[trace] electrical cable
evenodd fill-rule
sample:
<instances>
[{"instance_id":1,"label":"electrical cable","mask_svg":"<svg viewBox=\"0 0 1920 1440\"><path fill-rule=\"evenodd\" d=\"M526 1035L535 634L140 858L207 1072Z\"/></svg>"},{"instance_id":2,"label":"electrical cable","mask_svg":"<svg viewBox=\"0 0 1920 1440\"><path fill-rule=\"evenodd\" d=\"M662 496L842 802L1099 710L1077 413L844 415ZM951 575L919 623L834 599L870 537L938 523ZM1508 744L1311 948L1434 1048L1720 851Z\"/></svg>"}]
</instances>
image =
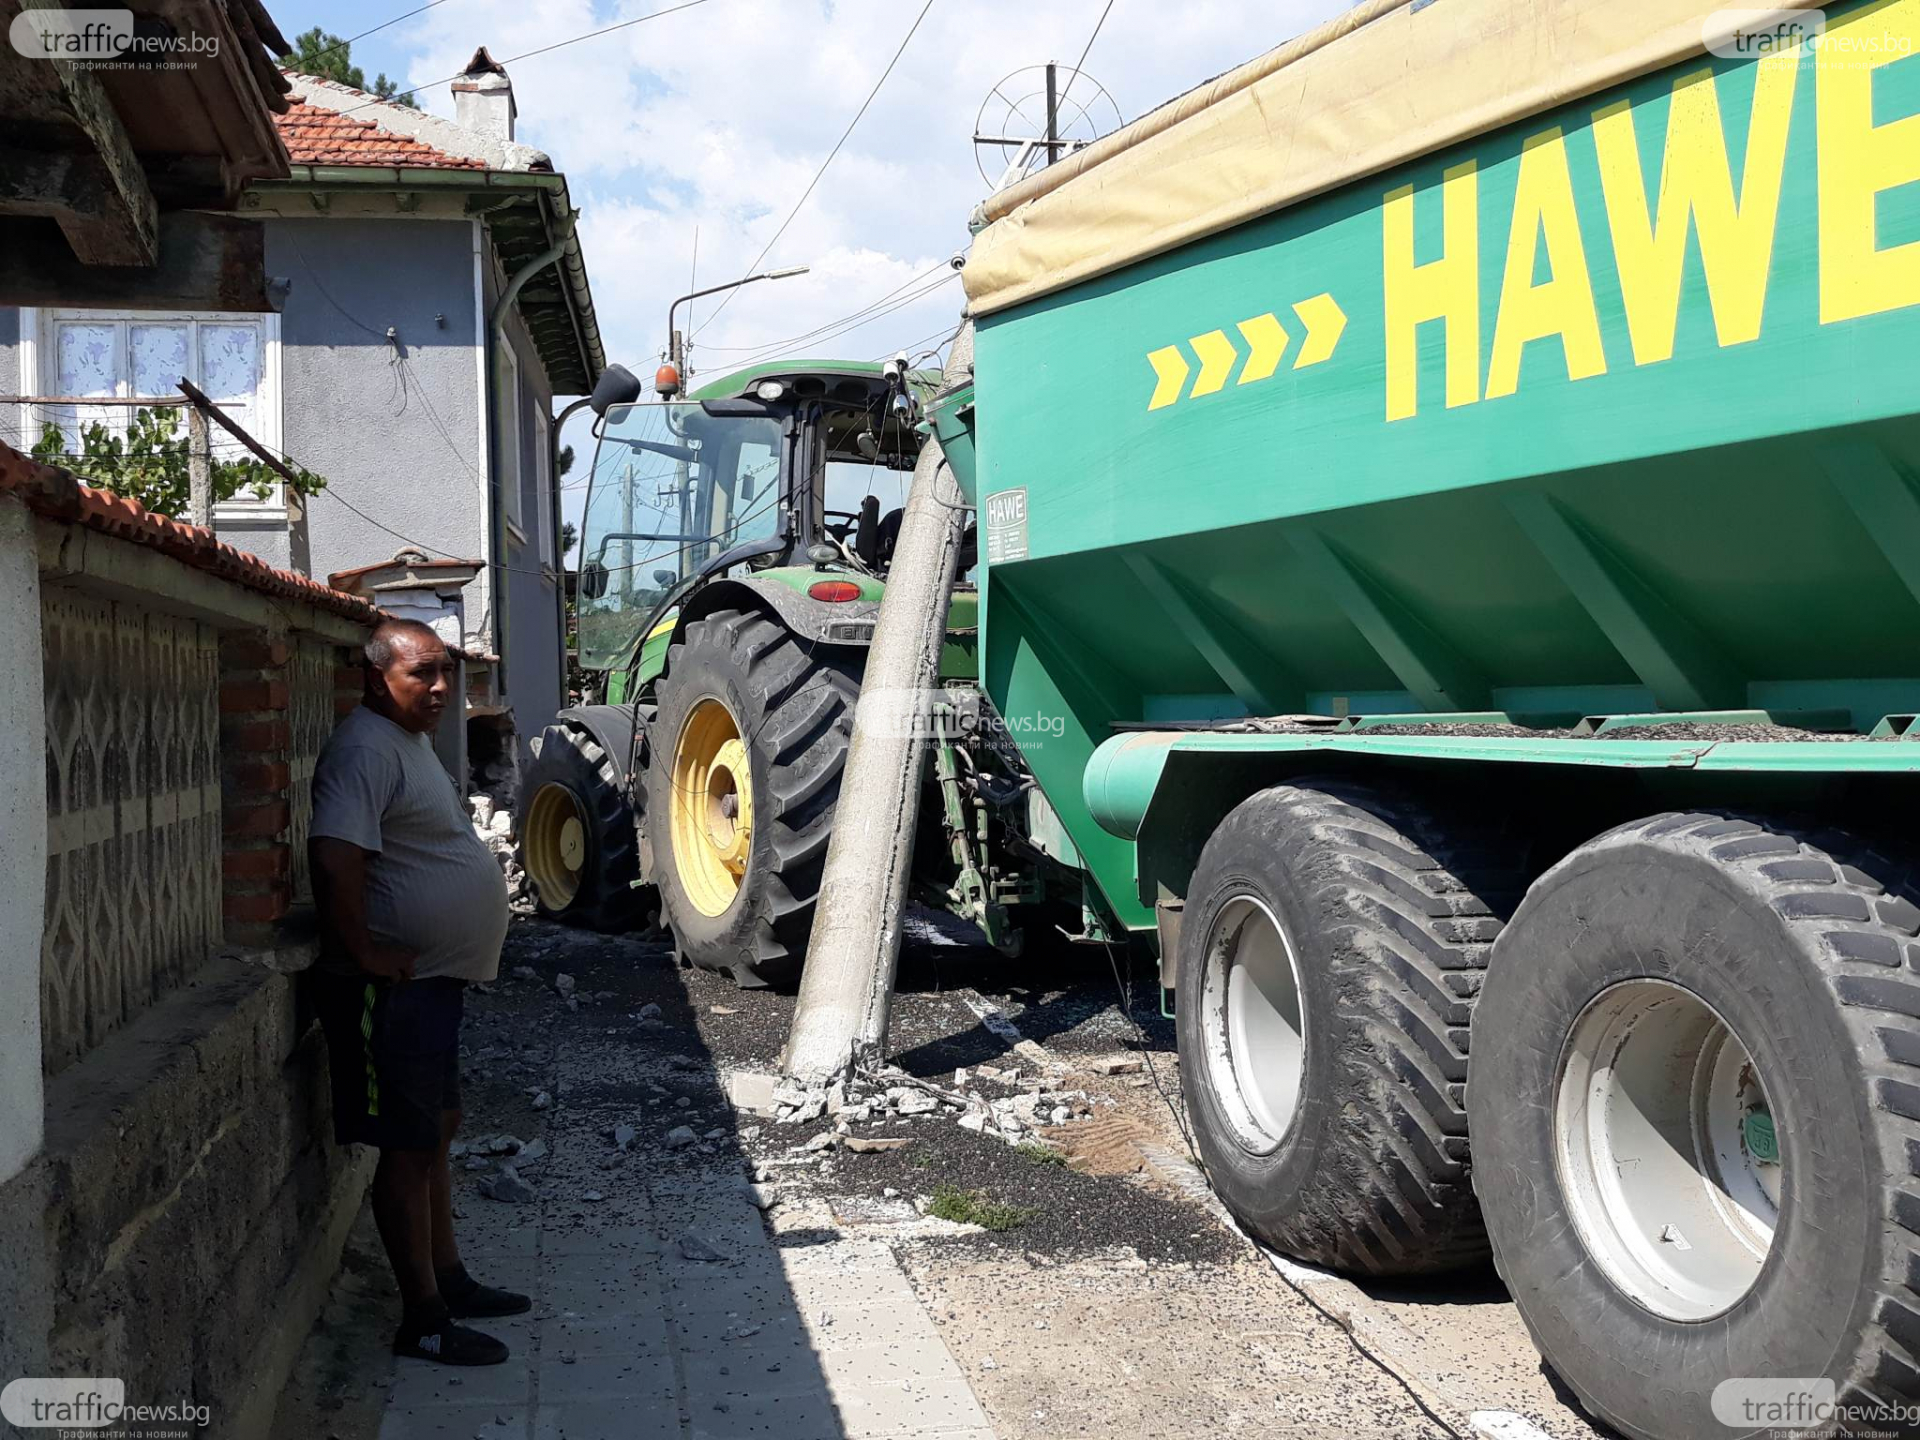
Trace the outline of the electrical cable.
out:
<instances>
[{"instance_id":1,"label":"electrical cable","mask_svg":"<svg viewBox=\"0 0 1920 1440\"><path fill-rule=\"evenodd\" d=\"M747 270L749 274L755 273L794 220L886 82L932 6L934 0L925 0L923 7L911 25L900 45L854 116L782 223ZM711 325L734 295L738 289L727 293L702 326Z\"/></svg>"},{"instance_id":2,"label":"electrical cable","mask_svg":"<svg viewBox=\"0 0 1920 1440\"><path fill-rule=\"evenodd\" d=\"M802 346L812 347L841 336L929 297L956 278L950 273L942 278L929 282L920 289L901 296L889 304L863 316L847 319L821 328L819 332L804 338L796 344L772 348L729 363L729 373L787 357Z\"/></svg>"},{"instance_id":3,"label":"electrical cable","mask_svg":"<svg viewBox=\"0 0 1920 1440\"><path fill-rule=\"evenodd\" d=\"M808 340L820 331L838 324L842 320L864 315L912 286L922 283L948 267L948 262L942 261L913 277L866 305L848 315L826 322L802 334L780 340L741 346L722 346L708 345L700 348L712 353L751 353L784 346Z\"/></svg>"},{"instance_id":4,"label":"electrical cable","mask_svg":"<svg viewBox=\"0 0 1920 1440\"><path fill-rule=\"evenodd\" d=\"M1074 66L1072 76L1068 83L1069 91L1081 73L1081 68L1113 7L1114 0L1106 0L1106 3Z\"/></svg>"},{"instance_id":5,"label":"electrical cable","mask_svg":"<svg viewBox=\"0 0 1920 1440\"><path fill-rule=\"evenodd\" d=\"M359 33L317 51L311 56L297 56L290 57L311 63L336 51L349 49L351 45L360 40L446 2L446 0L429 0L427 3ZM296 70L296 73L309 74L313 72Z\"/></svg>"},{"instance_id":6,"label":"electrical cable","mask_svg":"<svg viewBox=\"0 0 1920 1440\"><path fill-rule=\"evenodd\" d=\"M373 327L351 313L328 291L320 280L317 272L305 255L291 227L279 227L277 234L285 235L299 260L315 289L330 306L351 324L384 343L388 340L387 331Z\"/></svg>"},{"instance_id":7,"label":"electrical cable","mask_svg":"<svg viewBox=\"0 0 1920 1440\"><path fill-rule=\"evenodd\" d=\"M681 0L681 2L643 15L619 22L548 45L506 57L496 63L502 66L545 54L707 3L709 0ZM410 97L462 78L465 71L400 92L393 97L379 98L336 112L340 114L351 114L375 104L392 103L401 96Z\"/></svg>"}]
</instances>

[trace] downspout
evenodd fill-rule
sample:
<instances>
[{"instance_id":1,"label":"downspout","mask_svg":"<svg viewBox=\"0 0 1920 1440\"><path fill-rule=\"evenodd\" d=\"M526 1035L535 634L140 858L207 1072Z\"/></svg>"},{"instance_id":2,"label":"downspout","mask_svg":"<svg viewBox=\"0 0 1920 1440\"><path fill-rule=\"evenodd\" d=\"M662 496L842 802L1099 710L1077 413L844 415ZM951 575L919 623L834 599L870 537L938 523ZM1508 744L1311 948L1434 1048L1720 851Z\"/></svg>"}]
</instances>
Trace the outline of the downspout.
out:
<instances>
[{"instance_id":1,"label":"downspout","mask_svg":"<svg viewBox=\"0 0 1920 1440\"><path fill-rule=\"evenodd\" d=\"M495 347L509 344L504 325L526 283L538 272L561 258L570 242L580 212L573 210L558 219L554 243L514 273L491 309L488 319L488 351L487 355L489 404L488 424L490 437L497 439L494 412L499 402L493 362ZM507 693L508 632L506 507L503 494L504 466L492 479L492 506L491 529L495 567L494 640L498 663L498 681L502 694ZM499 448L495 442L488 447L497 460Z\"/></svg>"},{"instance_id":2,"label":"downspout","mask_svg":"<svg viewBox=\"0 0 1920 1440\"><path fill-rule=\"evenodd\" d=\"M567 683L569 650L566 633L566 599L567 591L565 555L561 535L563 516L558 458L562 448L561 437L563 424L580 409L590 403L591 395L572 402L551 418L549 428L549 474L552 480L551 511L551 532L555 549L556 584L559 588L558 620L559 692L563 706L569 702Z\"/></svg>"}]
</instances>

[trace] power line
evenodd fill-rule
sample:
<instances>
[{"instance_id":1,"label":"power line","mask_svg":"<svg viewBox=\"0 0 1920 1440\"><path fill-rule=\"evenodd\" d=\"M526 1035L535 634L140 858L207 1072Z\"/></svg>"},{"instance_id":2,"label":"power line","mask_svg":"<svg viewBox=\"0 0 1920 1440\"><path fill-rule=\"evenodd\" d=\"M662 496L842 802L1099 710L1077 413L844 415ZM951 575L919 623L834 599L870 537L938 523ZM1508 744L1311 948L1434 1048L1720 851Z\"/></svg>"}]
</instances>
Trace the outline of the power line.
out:
<instances>
[{"instance_id":1,"label":"power line","mask_svg":"<svg viewBox=\"0 0 1920 1440\"><path fill-rule=\"evenodd\" d=\"M921 283L947 267L949 262L941 261L856 311L823 324L799 335L776 341L740 346L724 346L708 345L700 347L703 351L723 353L755 353L804 341L845 319L850 319L863 315L914 285Z\"/></svg>"},{"instance_id":2,"label":"power line","mask_svg":"<svg viewBox=\"0 0 1920 1440\"><path fill-rule=\"evenodd\" d=\"M682 2L628 20L622 21L548 45L510 56L496 62L502 66L545 54L707 3L709 0L682 0ZM396 92L395 96L375 99L336 113L351 114L375 104L390 103L402 96L410 97L462 78L465 71L404 91Z\"/></svg>"},{"instance_id":3,"label":"power line","mask_svg":"<svg viewBox=\"0 0 1920 1440\"><path fill-rule=\"evenodd\" d=\"M824 176L827 170L880 91L931 8L933 0L927 0L903 40L863 103L816 172L803 193L759 255L747 269L747 273L755 273L790 225ZM724 309L737 290L728 292L704 324L710 325Z\"/></svg>"},{"instance_id":4,"label":"power line","mask_svg":"<svg viewBox=\"0 0 1920 1440\"><path fill-rule=\"evenodd\" d=\"M957 336L960 328L965 324L964 318L959 324L949 328L944 328L911 342L904 348L909 355L916 359L926 356L934 356ZM875 363L887 359L887 353L872 358ZM930 342L935 342L930 349L921 349Z\"/></svg>"},{"instance_id":5,"label":"power line","mask_svg":"<svg viewBox=\"0 0 1920 1440\"><path fill-rule=\"evenodd\" d=\"M777 346L729 364L734 371L788 356L802 344L810 346L832 340L927 298L952 281L956 276L949 274L868 313L856 315L828 325L790 344Z\"/></svg>"},{"instance_id":6,"label":"power line","mask_svg":"<svg viewBox=\"0 0 1920 1440\"><path fill-rule=\"evenodd\" d=\"M299 59L310 63L339 50L346 50L357 41L394 25L446 2L446 0L429 0L427 3L359 33L315 52L312 56L300 56L289 51L289 58ZM295 73L310 74L306 70Z\"/></svg>"},{"instance_id":7,"label":"power line","mask_svg":"<svg viewBox=\"0 0 1920 1440\"><path fill-rule=\"evenodd\" d=\"M1106 3L1074 67L1072 77L1069 81L1069 89L1081 75L1084 62L1113 7L1114 0L1106 0Z\"/></svg>"}]
</instances>

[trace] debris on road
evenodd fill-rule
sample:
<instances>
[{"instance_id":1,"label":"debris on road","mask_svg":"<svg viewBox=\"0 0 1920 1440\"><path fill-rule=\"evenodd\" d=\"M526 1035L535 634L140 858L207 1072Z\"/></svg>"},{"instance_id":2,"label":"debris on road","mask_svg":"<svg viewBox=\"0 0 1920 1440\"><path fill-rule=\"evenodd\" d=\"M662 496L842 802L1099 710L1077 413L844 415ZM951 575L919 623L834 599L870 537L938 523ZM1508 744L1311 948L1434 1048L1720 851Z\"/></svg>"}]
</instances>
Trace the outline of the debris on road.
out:
<instances>
[{"instance_id":1,"label":"debris on road","mask_svg":"<svg viewBox=\"0 0 1920 1440\"><path fill-rule=\"evenodd\" d=\"M479 1182L477 1188L484 1197L505 1203L522 1204L530 1202L536 1198L536 1193L528 1183L520 1177L513 1165L508 1164Z\"/></svg>"},{"instance_id":2,"label":"debris on road","mask_svg":"<svg viewBox=\"0 0 1920 1440\"><path fill-rule=\"evenodd\" d=\"M847 1136L840 1141L844 1149L854 1153L880 1153L902 1149L910 1143L910 1137L867 1137Z\"/></svg>"},{"instance_id":3,"label":"debris on road","mask_svg":"<svg viewBox=\"0 0 1920 1440\"><path fill-rule=\"evenodd\" d=\"M679 1237L677 1245L682 1257L704 1263L725 1263L732 1257L697 1232L688 1230Z\"/></svg>"}]
</instances>

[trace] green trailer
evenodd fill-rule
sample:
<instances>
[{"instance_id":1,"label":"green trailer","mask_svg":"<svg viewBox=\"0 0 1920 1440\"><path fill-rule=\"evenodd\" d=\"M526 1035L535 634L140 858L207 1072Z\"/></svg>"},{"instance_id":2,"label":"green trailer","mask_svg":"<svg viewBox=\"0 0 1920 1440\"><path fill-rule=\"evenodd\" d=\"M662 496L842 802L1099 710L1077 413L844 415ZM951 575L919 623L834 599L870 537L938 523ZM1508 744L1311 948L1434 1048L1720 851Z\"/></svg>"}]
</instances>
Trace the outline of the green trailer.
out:
<instances>
[{"instance_id":1,"label":"green trailer","mask_svg":"<svg viewBox=\"0 0 1920 1440\"><path fill-rule=\"evenodd\" d=\"M1683 0L1537 8L1501 0L1375 0L987 202L965 274L977 330L974 384L941 397L932 421L982 517L981 679L1116 924L1156 944L1176 1008L1189 1113L1213 1184L1250 1231L1300 1258L1376 1275L1429 1272L1493 1258L1545 1357L1595 1414L1634 1437L1750 1433L1799 1416L1910 1434L1920 1389L1920 908L1911 841L1920 769L1920 0L1841 4L1740 23Z\"/></svg>"}]
</instances>

